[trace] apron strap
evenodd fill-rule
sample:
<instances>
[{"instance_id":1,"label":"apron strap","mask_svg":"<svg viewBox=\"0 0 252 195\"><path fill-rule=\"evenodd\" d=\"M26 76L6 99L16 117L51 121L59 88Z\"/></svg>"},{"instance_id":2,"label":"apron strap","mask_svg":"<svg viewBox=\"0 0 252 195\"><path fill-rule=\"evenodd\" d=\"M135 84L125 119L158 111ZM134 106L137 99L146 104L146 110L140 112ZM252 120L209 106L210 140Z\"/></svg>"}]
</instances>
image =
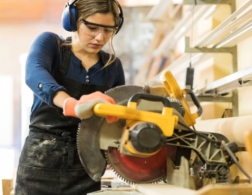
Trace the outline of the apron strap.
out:
<instances>
[{"instance_id":1,"label":"apron strap","mask_svg":"<svg viewBox=\"0 0 252 195\"><path fill-rule=\"evenodd\" d=\"M71 51L71 47L69 46L65 46L63 47L64 49L64 54L63 61L61 66L60 71L63 75L65 75L68 69L69 63L70 63Z\"/></svg>"}]
</instances>

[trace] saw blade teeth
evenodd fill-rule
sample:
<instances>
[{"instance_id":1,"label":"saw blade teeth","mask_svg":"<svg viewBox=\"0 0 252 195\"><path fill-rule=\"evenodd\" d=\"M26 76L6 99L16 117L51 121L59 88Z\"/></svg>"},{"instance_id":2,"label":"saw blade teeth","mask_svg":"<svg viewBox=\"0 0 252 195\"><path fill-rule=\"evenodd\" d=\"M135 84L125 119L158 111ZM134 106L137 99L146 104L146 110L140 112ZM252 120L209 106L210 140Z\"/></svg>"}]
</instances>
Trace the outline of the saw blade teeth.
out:
<instances>
[{"instance_id":1,"label":"saw blade teeth","mask_svg":"<svg viewBox=\"0 0 252 195\"><path fill-rule=\"evenodd\" d=\"M113 88L111 88L109 89L104 92L105 94L111 91L113 91L117 88L121 86L117 86Z\"/></svg>"},{"instance_id":2,"label":"saw blade teeth","mask_svg":"<svg viewBox=\"0 0 252 195\"><path fill-rule=\"evenodd\" d=\"M105 153L105 158L107 162L107 164L110 168L111 166L111 169L116 176L117 177L121 180L125 182L125 183L132 184L134 183L132 182L127 180L120 175L113 167L110 162L108 158L108 154L106 150L104 153Z\"/></svg>"},{"instance_id":3,"label":"saw blade teeth","mask_svg":"<svg viewBox=\"0 0 252 195\"><path fill-rule=\"evenodd\" d=\"M81 129L81 126L79 122L77 130L77 138L79 136L79 133ZM79 143L78 138L76 141L77 150L79 150Z\"/></svg>"},{"instance_id":4,"label":"saw blade teeth","mask_svg":"<svg viewBox=\"0 0 252 195\"><path fill-rule=\"evenodd\" d=\"M111 163L109 159L109 156L108 151L104 151L106 161L108 166L112 168L111 169L116 176L118 178L124 182L130 185L135 185L136 183L136 182L129 180L120 175L121 174L117 172ZM147 183L155 184L159 183L165 179L166 177L166 175L164 175L164 176L154 181L150 182ZM145 183L144 181L143 183Z\"/></svg>"},{"instance_id":5,"label":"saw blade teeth","mask_svg":"<svg viewBox=\"0 0 252 195\"><path fill-rule=\"evenodd\" d=\"M111 88L109 89L104 92L105 94L110 92L111 91L116 91L116 89L120 88L124 89L124 86L117 86L113 88ZM141 87L143 90L143 87L142 86L132 85L127 85L127 88L134 87Z\"/></svg>"}]
</instances>

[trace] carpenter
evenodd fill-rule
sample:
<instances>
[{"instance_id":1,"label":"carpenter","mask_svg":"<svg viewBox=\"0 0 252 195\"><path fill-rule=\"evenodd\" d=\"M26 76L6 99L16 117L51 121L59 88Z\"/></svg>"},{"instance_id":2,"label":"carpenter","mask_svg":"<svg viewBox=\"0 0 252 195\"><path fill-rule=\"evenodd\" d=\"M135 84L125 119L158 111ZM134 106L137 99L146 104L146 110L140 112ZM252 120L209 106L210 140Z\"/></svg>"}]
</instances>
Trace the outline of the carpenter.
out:
<instances>
[{"instance_id":1,"label":"carpenter","mask_svg":"<svg viewBox=\"0 0 252 195\"><path fill-rule=\"evenodd\" d=\"M34 99L30 117L29 134L22 149L19 161L15 190L15 195L83 195L91 192L100 190L101 182L95 182L88 176L79 159L76 147L76 135L79 124L82 118L82 112L76 113L76 107L81 106L83 112L90 111L92 116L92 110L84 106L99 101L114 104L114 100L103 92L109 89L125 84L124 72L120 59L116 57L112 42L114 37L119 31L123 24L123 15L122 10L119 4L116 0L72 0L67 3L62 15L62 25L65 30L73 32L71 37L63 38L52 32L43 32L34 41L30 49L26 63L26 83L34 93ZM107 116L106 118L108 122L114 122L119 119L115 117ZM109 49L108 53L103 49L106 44Z\"/></svg>"}]
</instances>

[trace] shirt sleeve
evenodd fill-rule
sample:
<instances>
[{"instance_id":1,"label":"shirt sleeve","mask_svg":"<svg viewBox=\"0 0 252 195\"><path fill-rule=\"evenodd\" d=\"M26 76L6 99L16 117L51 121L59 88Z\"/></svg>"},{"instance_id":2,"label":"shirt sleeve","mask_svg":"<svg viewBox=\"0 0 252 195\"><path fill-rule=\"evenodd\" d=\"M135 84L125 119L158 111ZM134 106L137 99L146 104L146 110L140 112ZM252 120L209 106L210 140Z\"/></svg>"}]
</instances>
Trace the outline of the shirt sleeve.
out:
<instances>
[{"instance_id":1,"label":"shirt sleeve","mask_svg":"<svg viewBox=\"0 0 252 195\"><path fill-rule=\"evenodd\" d=\"M53 107L56 107L53 103L53 99L57 91L63 90L66 91L64 87L58 84L52 75L53 67L55 70L56 63L58 59L57 57L59 54L59 46L58 42L57 35L49 32L45 32L38 36L33 43L30 49L26 62L25 77L26 84L27 84L36 96L44 102Z\"/></svg>"},{"instance_id":2,"label":"shirt sleeve","mask_svg":"<svg viewBox=\"0 0 252 195\"><path fill-rule=\"evenodd\" d=\"M117 69L116 74L117 75L115 81L115 82L113 86L114 87L122 85L125 85L125 78L124 71L122 65L122 64L119 58L117 58L116 61L115 65L116 67L116 71Z\"/></svg>"}]
</instances>

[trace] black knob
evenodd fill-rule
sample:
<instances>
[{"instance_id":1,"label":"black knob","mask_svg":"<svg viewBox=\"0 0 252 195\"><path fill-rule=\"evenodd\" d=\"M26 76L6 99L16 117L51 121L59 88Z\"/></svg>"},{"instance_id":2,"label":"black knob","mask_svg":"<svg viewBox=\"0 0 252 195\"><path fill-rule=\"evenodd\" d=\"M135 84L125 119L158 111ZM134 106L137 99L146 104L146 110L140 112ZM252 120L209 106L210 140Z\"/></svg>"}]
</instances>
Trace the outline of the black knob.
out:
<instances>
[{"instance_id":1,"label":"black knob","mask_svg":"<svg viewBox=\"0 0 252 195\"><path fill-rule=\"evenodd\" d=\"M165 144L166 138L163 134L160 128L156 125L152 123L143 122L138 124L130 131L130 135L129 139L131 142L133 146L137 151L145 153L152 153L157 151L158 150Z\"/></svg>"}]
</instances>

